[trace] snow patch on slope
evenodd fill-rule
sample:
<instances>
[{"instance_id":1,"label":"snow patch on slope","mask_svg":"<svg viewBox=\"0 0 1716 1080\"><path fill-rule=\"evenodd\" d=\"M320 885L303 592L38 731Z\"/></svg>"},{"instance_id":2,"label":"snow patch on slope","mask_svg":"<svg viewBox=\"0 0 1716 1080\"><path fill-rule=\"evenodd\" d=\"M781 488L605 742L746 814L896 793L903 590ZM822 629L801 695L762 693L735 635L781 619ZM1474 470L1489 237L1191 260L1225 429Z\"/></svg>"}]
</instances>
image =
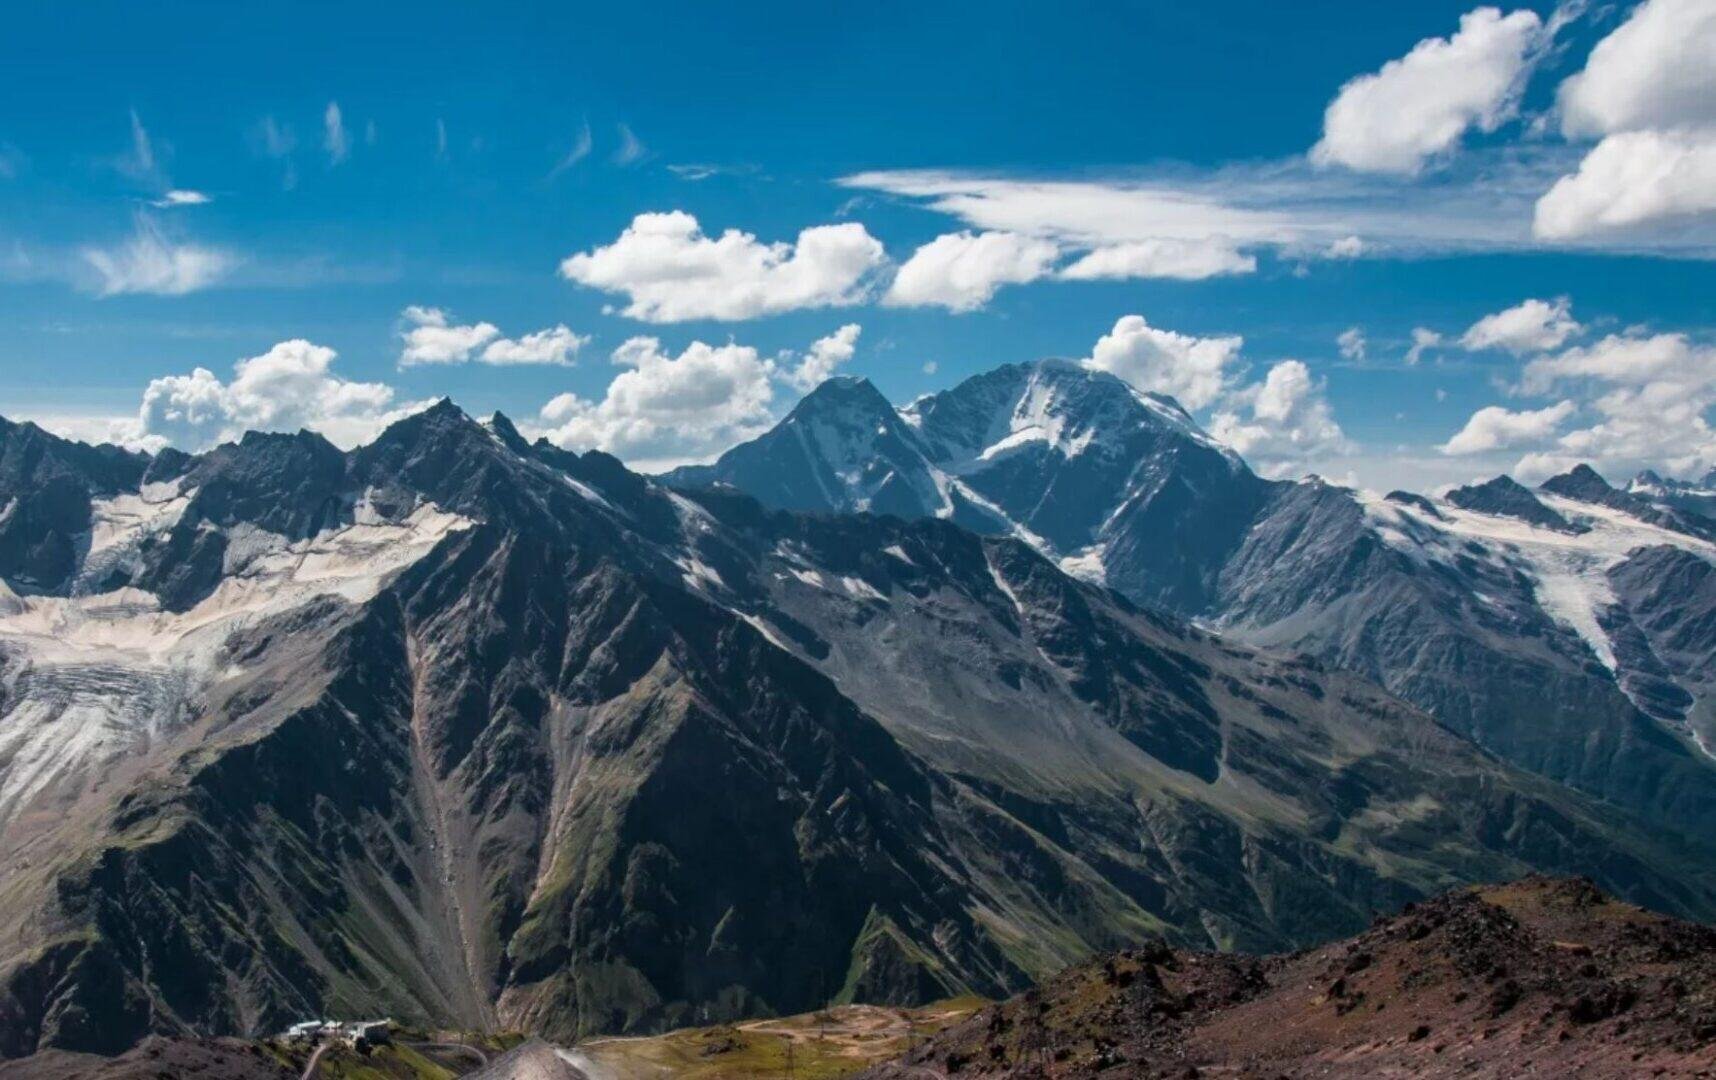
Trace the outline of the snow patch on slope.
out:
<instances>
[{"instance_id":1,"label":"snow patch on slope","mask_svg":"<svg viewBox=\"0 0 1716 1080\"><path fill-rule=\"evenodd\" d=\"M1438 521L1418 508L1388 500L1371 491L1355 494L1377 534L1389 545L1416 558L1453 566L1458 554L1471 554L1472 544L1494 561L1522 572L1534 583L1538 604L1550 617L1575 632L1611 672L1618 668L1613 645L1601 624L1600 615L1616 602L1607 577L1608 571L1643 546L1674 545L1716 561L1716 546L1682 533L1649 524L1615 509L1537 491L1538 500L1567 519L1589 527L1586 533L1570 535L1513 518L1470 511L1439 500L1434 504L1445 520Z\"/></svg>"},{"instance_id":2,"label":"snow patch on slope","mask_svg":"<svg viewBox=\"0 0 1716 1080\"><path fill-rule=\"evenodd\" d=\"M469 526L467 519L424 505L402 521L355 522L298 542L247 525L229 530L228 574L210 596L186 612L166 612L154 595L130 587L98 595L20 597L0 582L0 676L7 708L0 716L0 828L42 794L63 781L95 775L102 765L143 749L193 720L203 691L214 681L234 673L223 661L224 645L234 631L329 595L359 604L373 598L393 574L421 558L446 536ZM175 513L167 497L135 504L112 499L104 509L104 551L119 550Z\"/></svg>"},{"instance_id":3,"label":"snow patch on slope","mask_svg":"<svg viewBox=\"0 0 1716 1080\"><path fill-rule=\"evenodd\" d=\"M1087 547L1071 555L1063 557L1058 562L1059 568L1065 573L1076 578L1099 585L1106 585L1105 547L1101 543Z\"/></svg>"},{"instance_id":4,"label":"snow patch on slope","mask_svg":"<svg viewBox=\"0 0 1716 1080\"><path fill-rule=\"evenodd\" d=\"M142 545L148 539L172 529L182 516L196 491L181 491L181 480L144 484L140 491L92 501L88 548L81 565L68 590L76 596L93 592L116 573L128 576L140 567Z\"/></svg>"}]
</instances>

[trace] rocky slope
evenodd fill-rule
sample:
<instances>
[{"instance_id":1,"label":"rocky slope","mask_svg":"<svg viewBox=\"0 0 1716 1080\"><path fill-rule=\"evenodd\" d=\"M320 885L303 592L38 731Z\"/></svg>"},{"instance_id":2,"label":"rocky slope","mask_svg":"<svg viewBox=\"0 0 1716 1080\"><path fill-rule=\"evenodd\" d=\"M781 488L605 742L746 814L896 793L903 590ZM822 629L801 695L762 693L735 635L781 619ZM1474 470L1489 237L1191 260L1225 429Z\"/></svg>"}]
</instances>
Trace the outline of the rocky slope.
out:
<instances>
[{"instance_id":1,"label":"rocky slope","mask_svg":"<svg viewBox=\"0 0 1716 1080\"><path fill-rule=\"evenodd\" d=\"M1705 927L1662 918L1612 900L1586 881L1535 878L1449 894L1388 917L1351 939L1293 955L1259 958L1178 951L1162 944L1124 951L1073 968L1010 1001L989 1007L898 1060L863 1074L870 1080L924 1076L1126 1076L1361 1077L1388 1076L1699 1076L1716 1071L1716 933Z\"/></svg>"},{"instance_id":2,"label":"rocky slope","mask_svg":"<svg viewBox=\"0 0 1716 1080\"><path fill-rule=\"evenodd\" d=\"M804 1010L826 1001L915 1002L967 991L1002 995L1087 954L1158 933L1187 944L1276 949L1353 931L1377 911L1459 882L1543 869L1585 871L1646 904L1697 916L1716 914L1707 848L1507 765L1374 686L1307 661L1235 645L1065 575L1028 541L976 535L947 520L788 515L727 492L682 496L604 457L527 444L502 417L481 425L444 402L347 455L313 435L253 436L195 459L118 457L8 426L0 459L37 462L2 474L6 506L30 506L41 476L85 494L50 531L73 557L56 579L27 559L0 568L0 1057L49 1048L112 1053L154 1034L258 1034L310 1015L374 1015L474 1029L516 1027L560 1039Z\"/></svg>"},{"instance_id":3,"label":"rocky slope","mask_svg":"<svg viewBox=\"0 0 1716 1080\"><path fill-rule=\"evenodd\" d=\"M1433 497L1398 491L1384 498L1322 482L1266 483L1208 438L1169 400L1134 392L1114 377L1057 361L1003 367L894 411L873 389L851 380L805 399L783 425L704 468L670 475L677 485L737 487L772 505L949 518L979 531L1021 539L1064 569L1255 644L1300 650L1377 682L1515 764L1641 813L1661 827L1702 833L1716 822L1716 740L1706 659L1716 647L1703 590L1716 563L1716 534L1698 486L1646 476L1619 490L1584 465L1532 491L1505 476ZM866 495L906 478L906 488L936 496L867 503ZM783 484L813 497L784 499ZM866 433L886 433L886 454ZM853 433L844 439L813 435L835 429Z\"/></svg>"}]
</instances>

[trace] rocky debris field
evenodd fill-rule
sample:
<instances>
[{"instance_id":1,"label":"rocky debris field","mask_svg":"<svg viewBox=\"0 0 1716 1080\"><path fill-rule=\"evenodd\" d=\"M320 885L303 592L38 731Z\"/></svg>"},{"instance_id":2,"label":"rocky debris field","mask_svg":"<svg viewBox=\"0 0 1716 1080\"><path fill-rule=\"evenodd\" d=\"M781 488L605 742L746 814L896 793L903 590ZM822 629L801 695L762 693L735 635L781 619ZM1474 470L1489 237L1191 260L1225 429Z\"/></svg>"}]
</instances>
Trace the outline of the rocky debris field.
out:
<instances>
[{"instance_id":1,"label":"rocky debris field","mask_svg":"<svg viewBox=\"0 0 1716 1080\"><path fill-rule=\"evenodd\" d=\"M927 1076L1241 1076L1245 1077L1514 1076L1716 1076L1716 930L1648 913L1611 899L1585 880L1531 877L1512 884L1461 890L1412 906L1348 940L1291 955L1265 958L1180 951L1157 945L1119 952L1069 969L1040 987L983 1010L907 1055L865 1074L871 1080Z\"/></svg>"}]
</instances>

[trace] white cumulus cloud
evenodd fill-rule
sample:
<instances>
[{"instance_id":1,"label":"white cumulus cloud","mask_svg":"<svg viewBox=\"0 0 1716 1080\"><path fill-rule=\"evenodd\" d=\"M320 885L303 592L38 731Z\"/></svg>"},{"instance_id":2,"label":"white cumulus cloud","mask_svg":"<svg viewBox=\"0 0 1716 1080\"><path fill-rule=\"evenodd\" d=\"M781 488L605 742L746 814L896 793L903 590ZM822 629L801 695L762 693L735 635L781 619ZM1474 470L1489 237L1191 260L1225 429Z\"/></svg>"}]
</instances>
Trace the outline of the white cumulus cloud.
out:
<instances>
[{"instance_id":1,"label":"white cumulus cloud","mask_svg":"<svg viewBox=\"0 0 1716 1080\"><path fill-rule=\"evenodd\" d=\"M1441 345L1444 339L1439 332L1425 327L1415 327L1411 332L1411 344L1403 360L1409 366L1416 366L1428 351Z\"/></svg>"},{"instance_id":2,"label":"white cumulus cloud","mask_svg":"<svg viewBox=\"0 0 1716 1080\"><path fill-rule=\"evenodd\" d=\"M190 189L170 189L157 198L150 201L151 206L164 209L209 204L213 199L207 193Z\"/></svg>"},{"instance_id":3,"label":"white cumulus cloud","mask_svg":"<svg viewBox=\"0 0 1716 1080\"><path fill-rule=\"evenodd\" d=\"M563 324L558 324L553 327L526 334L518 338L502 338L491 342L483 348L480 358L482 362L494 365L528 365L532 364L565 365L572 363L577 353L590 340L588 336L576 334Z\"/></svg>"},{"instance_id":4,"label":"white cumulus cloud","mask_svg":"<svg viewBox=\"0 0 1716 1080\"><path fill-rule=\"evenodd\" d=\"M1516 392L1528 396L1553 396L1565 399L1545 409L1520 414L1494 407L1480 411L1444 448L1450 453L1477 452L1490 448L1536 445L1514 468L1521 480L1535 480L1585 462L1607 473L1624 474L1648 467L1673 475L1699 475L1716 465L1716 436L1706 419L1716 407L1716 348L1681 333L1653 333L1640 331L1609 335L1593 343L1539 356L1526 364ZM1578 414L1584 425L1562 430L1563 423Z\"/></svg>"},{"instance_id":5,"label":"white cumulus cloud","mask_svg":"<svg viewBox=\"0 0 1716 1080\"><path fill-rule=\"evenodd\" d=\"M1238 336L1199 337L1150 326L1141 315L1128 315L1119 319L1111 330L1097 341L1090 356L1082 361L1087 368L1112 373L1140 390L1172 396L1189 410L1199 410L1213 403L1227 390L1232 369L1239 359L1244 339Z\"/></svg>"},{"instance_id":6,"label":"white cumulus cloud","mask_svg":"<svg viewBox=\"0 0 1716 1080\"><path fill-rule=\"evenodd\" d=\"M1229 395L1210 423L1211 436L1231 447L1263 475L1280 477L1299 474L1318 459L1347 452L1351 447L1326 398L1324 388L1303 362L1289 359L1273 364L1264 379Z\"/></svg>"},{"instance_id":7,"label":"white cumulus cloud","mask_svg":"<svg viewBox=\"0 0 1716 1080\"><path fill-rule=\"evenodd\" d=\"M1593 49L1583 70L1565 80L1557 91L1562 130L1569 138L1599 138L1575 171L1560 178L1537 202L1533 217L1533 234L1546 241L1575 242L1594 238L1639 239L1671 235L1674 224L1707 219L1716 209L1716 7L1707 0L1646 0L1633 9L1628 18Z\"/></svg>"},{"instance_id":8,"label":"white cumulus cloud","mask_svg":"<svg viewBox=\"0 0 1716 1080\"><path fill-rule=\"evenodd\" d=\"M837 368L851 360L855 353L861 330L860 324L852 323L841 326L833 333L814 342L795 366L783 372L782 377L788 384L803 392L810 391L834 374Z\"/></svg>"},{"instance_id":9,"label":"white cumulus cloud","mask_svg":"<svg viewBox=\"0 0 1716 1080\"><path fill-rule=\"evenodd\" d=\"M401 312L406 327L401 331L402 348L398 363L402 367L430 364L457 364L474 360L491 365L569 365L589 339L572 331L563 324L515 338L503 337L500 328L489 322L461 324L453 322L449 314L441 308L413 305Z\"/></svg>"},{"instance_id":10,"label":"white cumulus cloud","mask_svg":"<svg viewBox=\"0 0 1716 1080\"><path fill-rule=\"evenodd\" d=\"M813 388L854 356L861 330L858 324L846 324L812 343L802 354L784 351L778 359L763 356L755 348L731 342L720 346L694 340L675 356L658 338L642 336L629 339L612 352L612 362L624 370L611 381L599 401L568 393L556 396L540 410L536 430L558 445L570 449L600 449L621 457L634 467L651 471L709 459L735 444L761 434L776 421L776 386L780 383L802 392Z\"/></svg>"},{"instance_id":11,"label":"white cumulus cloud","mask_svg":"<svg viewBox=\"0 0 1716 1080\"><path fill-rule=\"evenodd\" d=\"M1706 0L1646 0L1634 9L1625 22L1594 47L1583 70L1561 83L1558 93L1563 132L1570 137L1596 137L1621 131L1701 125L1716 120L1716 8Z\"/></svg>"},{"instance_id":12,"label":"white cumulus cloud","mask_svg":"<svg viewBox=\"0 0 1716 1080\"><path fill-rule=\"evenodd\" d=\"M714 239L704 234L695 216L679 211L639 214L613 243L567 257L559 268L567 280L629 297L622 314L642 321L665 323L696 319L741 320L798 309L853 305L865 299L869 278L884 262L883 246L856 222L803 229L795 243L763 243L753 235L731 228Z\"/></svg>"},{"instance_id":13,"label":"white cumulus cloud","mask_svg":"<svg viewBox=\"0 0 1716 1080\"><path fill-rule=\"evenodd\" d=\"M446 312L438 308L413 305L404 310L403 317L410 325L402 332L403 346L399 359L400 366L459 363L469 360L473 352L500 336L499 328L488 322L461 325L452 323Z\"/></svg>"},{"instance_id":14,"label":"white cumulus cloud","mask_svg":"<svg viewBox=\"0 0 1716 1080\"><path fill-rule=\"evenodd\" d=\"M1675 333L1610 335L1594 344L1535 359L1526 366L1522 386L1526 393L1541 393L1557 383L1571 379L1591 379L1618 385L1642 385L1667 379L1690 387L1707 382L1716 387L1716 348L1695 345L1686 335Z\"/></svg>"},{"instance_id":15,"label":"white cumulus cloud","mask_svg":"<svg viewBox=\"0 0 1716 1080\"><path fill-rule=\"evenodd\" d=\"M1475 412L1460 431L1439 447L1442 453L1450 455L1466 455L1513 447L1543 443L1556 433L1562 423L1576 411L1575 403L1565 400L1541 410L1514 411L1498 406L1488 406Z\"/></svg>"},{"instance_id":16,"label":"white cumulus cloud","mask_svg":"<svg viewBox=\"0 0 1716 1080\"><path fill-rule=\"evenodd\" d=\"M1341 356L1347 360L1360 361L1365 358L1367 349L1367 341L1361 328L1355 326L1343 331L1337 338L1337 345Z\"/></svg>"},{"instance_id":17,"label":"white cumulus cloud","mask_svg":"<svg viewBox=\"0 0 1716 1080\"><path fill-rule=\"evenodd\" d=\"M772 420L774 364L751 347L735 344L711 345L695 340L675 357L654 337L635 337L622 344L613 354L614 364L627 368L610 383L602 400L592 401L567 392L550 400L539 413L549 440L568 449L602 449L643 467L663 467L707 457L767 429Z\"/></svg>"},{"instance_id":18,"label":"white cumulus cloud","mask_svg":"<svg viewBox=\"0 0 1716 1080\"><path fill-rule=\"evenodd\" d=\"M919 247L897 272L884 297L884 304L903 307L938 306L954 312L969 312L984 306L1002 285L1027 283L1047 276L1061 252L1053 242L1016 233L964 231L942 235Z\"/></svg>"},{"instance_id":19,"label":"white cumulus cloud","mask_svg":"<svg viewBox=\"0 0 1716 1080\"><path fill-rule=\"evenodd\" d=\"M1420 171L1428 161L1452 151L1470 128L1491 133L1516 115L1523 85L1540 52L1544 24L1536 14L1524 9L1505 15L1494 7L1481 7L1462 15L1458 31L1449 38L1424 38L1407 54L1345 84L1325 112L1323 138L1311 149L1312 162L1371 172L1410 174Z\"/></svg>"},{"instance_id":20,"label":"white cumulus cloud","mask_svg":"<svg viewBox=\"0 0 1716 1080\"><path fill-rule=\"evenodd\" d=\"M1567 241L1716 212L1716 129L1664 131L1648 130L1624 132L1607 136L1586 155L1575 173L1560 178L1536 204L1533 220L1534 233L1544 240Z\"/></svg>"},{"instance_id":21,"label":"white cumulus cloud","mask_svg":"<svg viewBox=\"0 0 1716 1080\"><path fill-rule=\"evenodd\" d=\"M1513 307L1481 318L1465 331L1460 340L1461 345L1470 350L1502 349L1517 355L1555 350L1584 329L1570 314L1570 300L1564 297L1553 301L1528 299Z\"/></svg>"},{"instance_id":22,"label":"white cumulus cloud","mask_svg":"<svg viewBox=\"0 0 1716 1080\"><path fill-rule=\"evenodd\" d=\"M303 428L319 431L337 444L348 447L370 440L390 422L423 406L421 402L395 408L393 389L385 384L350 381L334 375L330 369L337 355L332 349L300 339L279 342L262 355L238 361L231 381L224 381L205 368L152 380L144 393L138 416L127 441L146 446L172 445L192 452L241 437L246 430L293 431Z\"/></svg>"}]
</instances>

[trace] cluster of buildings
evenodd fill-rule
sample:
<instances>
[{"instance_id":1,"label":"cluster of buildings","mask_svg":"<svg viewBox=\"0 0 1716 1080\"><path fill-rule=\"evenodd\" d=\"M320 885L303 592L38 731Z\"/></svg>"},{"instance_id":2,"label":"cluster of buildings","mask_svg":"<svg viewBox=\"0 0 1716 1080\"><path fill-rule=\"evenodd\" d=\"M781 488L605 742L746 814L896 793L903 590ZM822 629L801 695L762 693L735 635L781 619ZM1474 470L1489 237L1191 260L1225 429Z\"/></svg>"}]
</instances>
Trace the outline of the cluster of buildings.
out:
<instances>
[{"instance_id":1,"label":"cluster of buildings","mask_svg":"<svg viewBox=\"0 0 1716 1080\"><path fill-rule=\"evenodd\" d=\"M358 1021L308 1020L291 1025L283 1034L282 1038L289 1042L318 1042L326 1040L339 1040L355 1048L379 1045L390 1041L391 1020Z\"/></svg>"}]
</instances>

